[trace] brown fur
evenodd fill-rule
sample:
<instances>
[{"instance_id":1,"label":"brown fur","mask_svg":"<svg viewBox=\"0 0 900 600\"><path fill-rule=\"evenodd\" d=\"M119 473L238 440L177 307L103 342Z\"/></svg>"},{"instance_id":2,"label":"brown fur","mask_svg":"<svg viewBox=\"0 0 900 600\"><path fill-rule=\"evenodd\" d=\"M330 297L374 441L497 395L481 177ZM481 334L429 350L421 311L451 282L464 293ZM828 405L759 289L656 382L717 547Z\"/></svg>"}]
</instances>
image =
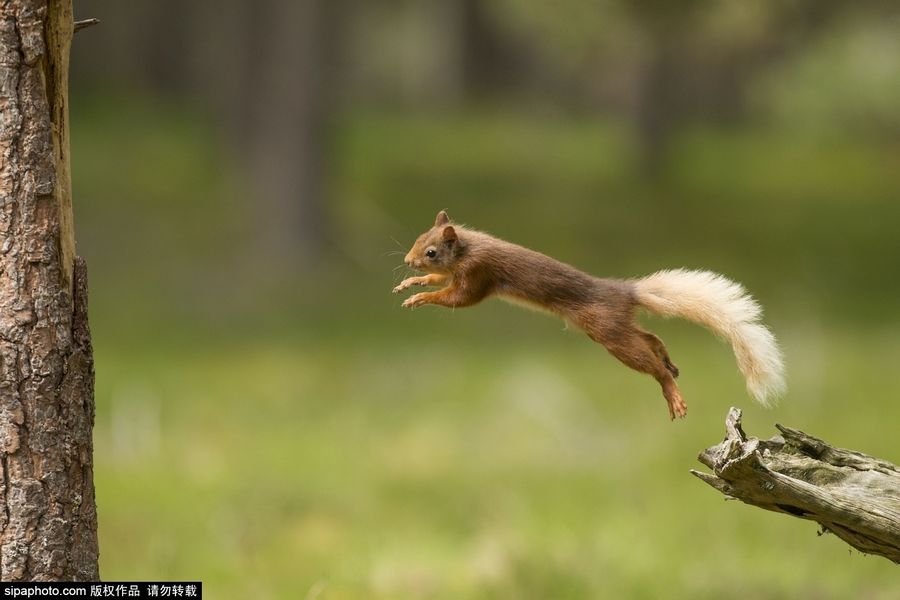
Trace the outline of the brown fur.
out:
<instances>
[{"instance_id":1,"label":"brown fur","mask_svg":"<svg viewBox=\"0 0 900 600\"><path fill-rule=\"evenodd\" d=\"M412 286L445 286L436 291L416 293L403 303L404 308L432 304L451 307L471 306L493 295L554 313L586 332L591 339L603 345L613 356L631 368L654 377L661 386L672 418L686 416L686 406L674 381L679 372L659 337L640 328L635 321L638 305L633 282L593 277L569 265L534 251L452 223L444 211L437 215L434 226L419 237L404 260L408 265L429 275L407 278L393 290L398 293Z\"/></svg>"}]
</instances>

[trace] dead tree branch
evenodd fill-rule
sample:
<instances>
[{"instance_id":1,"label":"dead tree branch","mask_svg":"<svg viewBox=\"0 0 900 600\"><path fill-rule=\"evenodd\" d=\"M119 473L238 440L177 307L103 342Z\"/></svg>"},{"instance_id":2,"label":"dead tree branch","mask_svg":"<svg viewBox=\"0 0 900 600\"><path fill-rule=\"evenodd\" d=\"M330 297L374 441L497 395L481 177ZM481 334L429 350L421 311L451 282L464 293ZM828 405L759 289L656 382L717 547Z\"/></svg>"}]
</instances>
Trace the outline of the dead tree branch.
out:
<instances>
[{"instance_id":1,"label":"dead tree branch","mask_svg":"<svg viewBox=\"0 0 900 600\"><path fill-rule=\"evenodd\" d=\"M74 21L73 28L74 34L88 27L99 24L100 20L96 18L90 18L82 20Z\"/></svg>"},{"instance_id":2,"label":"dead tree branch","mask_svg":"<svg viewBox=\"0 0 900 600\"><path fill-rule=\"evenodd\" d=\"M727 496L758 507L818 522L824 531L833 533L861 552L880 555L900 565L900 470L892 463L857 452L833 447L823 441L798 430L776 425L781 434L768 440L747 437L741 426L741 410L732 407L726 419L726 437L724 441L703 451L698 457L699 461L711 468L714 475L691 470L699 478Z\"/></svg>"}]
</instances>

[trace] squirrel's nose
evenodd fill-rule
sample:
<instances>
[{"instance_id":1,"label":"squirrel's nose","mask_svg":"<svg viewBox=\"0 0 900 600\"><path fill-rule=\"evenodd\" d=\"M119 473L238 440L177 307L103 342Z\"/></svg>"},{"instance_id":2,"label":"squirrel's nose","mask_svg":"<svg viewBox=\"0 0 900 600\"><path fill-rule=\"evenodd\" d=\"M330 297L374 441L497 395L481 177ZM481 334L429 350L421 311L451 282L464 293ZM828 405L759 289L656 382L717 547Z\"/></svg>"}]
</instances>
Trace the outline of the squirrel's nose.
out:
<instances>
[{"instance_id":1,"label":"squirrel's nose","mask_svg":"<svg viewBox=\"0 0 900 600\"><path fill-rule=\"evenodd\" d=\"M411 267L412 265L413 260L411 256L408 253L404 259L404 261L406 265Z\"/></svg>"}]
</instances>

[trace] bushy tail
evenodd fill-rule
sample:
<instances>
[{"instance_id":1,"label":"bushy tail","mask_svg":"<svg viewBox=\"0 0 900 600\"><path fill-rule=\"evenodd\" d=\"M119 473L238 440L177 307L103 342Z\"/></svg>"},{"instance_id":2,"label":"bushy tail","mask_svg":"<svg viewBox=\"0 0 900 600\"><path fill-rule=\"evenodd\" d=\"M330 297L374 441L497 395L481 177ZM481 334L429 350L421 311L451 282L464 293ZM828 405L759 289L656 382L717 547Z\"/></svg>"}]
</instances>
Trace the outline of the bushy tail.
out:
<instances>
[{"instance_id":1,"label":"bushy tail","mask_svg":"<svg viewBox=\"0 0 900 600\"><path fill-rule=\"evenodd\" d=\"M762 309L740 284L713 272L676 269L661 271L635 281L637 300L642 307L655 314L665 317L680 317L707 327L732 344L739 368L745 377L749 393L763 405L768 406L786 390L783 358L774 336L760 321Z\"/></svg>"}]
</instances>

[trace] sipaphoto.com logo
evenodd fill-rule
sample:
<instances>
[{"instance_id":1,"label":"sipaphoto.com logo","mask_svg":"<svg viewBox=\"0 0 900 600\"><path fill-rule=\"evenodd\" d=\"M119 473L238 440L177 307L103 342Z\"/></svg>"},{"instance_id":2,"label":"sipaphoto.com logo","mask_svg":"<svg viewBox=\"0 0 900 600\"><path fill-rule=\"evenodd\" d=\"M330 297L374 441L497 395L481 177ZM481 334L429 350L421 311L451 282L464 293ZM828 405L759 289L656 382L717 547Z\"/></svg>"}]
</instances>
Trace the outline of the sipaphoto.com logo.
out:
<instances>
[{"instance_id":1,"label":"sipaphoto.com logo","mask_svg":"<svg viewBox=\"0 0 900 600\"><path fill-rule=\"evenodd\" d=\"M184 582L155 582L0 582L0 598L119 598L142 599L173 598L202 599L202 583L198 581Z\"/></svg>"},{"instance_id":2,"label":"sipaphoto.com logo","mask_svg":"<svg viewBox=\"0 0 900 600\"><path fill-rule=\"evenodd\" d=\"M3 596L8 597L33 598L34 597L55 598L72 597L88 597L88 591L80 586L76 586L72 587L64 585L61 587L56 584L46 583L42 585L38 585L32 584L3 584Z\"/></svg>"}]
</instances>

